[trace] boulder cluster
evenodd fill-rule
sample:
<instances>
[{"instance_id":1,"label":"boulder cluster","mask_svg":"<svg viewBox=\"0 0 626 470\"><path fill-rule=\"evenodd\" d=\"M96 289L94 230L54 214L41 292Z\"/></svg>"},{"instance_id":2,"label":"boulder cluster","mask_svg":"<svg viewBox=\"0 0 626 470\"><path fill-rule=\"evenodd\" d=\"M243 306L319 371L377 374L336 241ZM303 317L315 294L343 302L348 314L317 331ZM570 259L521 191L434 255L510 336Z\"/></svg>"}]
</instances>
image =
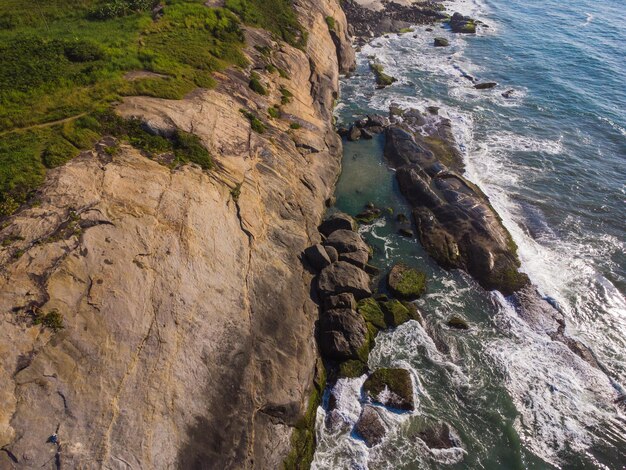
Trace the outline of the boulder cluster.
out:
<instances>
[{"instance_id":1,"label":"boulder cluster","mask_svg":"<svg viewBox=\"0 0 626 470\"><path fill-rule=\"evenodd\" d=\"M356 230L358 225L353 218L343 213L335 213L327 218L319 227L323 242L307 248L304 252L305 262L317 273L315 284L320 306L320 315L317 331L317 338L320 352L332 380L343 377L357 377L368 374L363 387L363 392L369 405L365 406L361 418L355 426L355 432L363 438L369 447L381 441L386 429L379 412L372 404L382 405L396 411L412 411L414 407L412 378L406 369L377 369L370 373L368 366L368 357L379 331L396 327L413 319L423 323L422 315L412 301L420 297L426 290L426 275L402 264L394 266L387 277L387 288L394 298L384 295L376 295L371 286L371 276L379 271L369 264L370 248ZM333 400L331 398L328 416L332 416Z\"/></svg>"}]
</instances>

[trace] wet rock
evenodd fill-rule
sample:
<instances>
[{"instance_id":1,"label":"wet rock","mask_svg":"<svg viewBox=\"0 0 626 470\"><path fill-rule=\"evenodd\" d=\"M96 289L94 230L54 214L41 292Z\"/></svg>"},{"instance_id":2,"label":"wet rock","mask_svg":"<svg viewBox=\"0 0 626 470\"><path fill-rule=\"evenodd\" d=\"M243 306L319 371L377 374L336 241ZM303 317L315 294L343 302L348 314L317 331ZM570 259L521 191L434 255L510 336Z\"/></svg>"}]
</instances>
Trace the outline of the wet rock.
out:
<instances>
[{"instance_id":1,"label":"wet rock","mask_svg":"<svg viewBox=\"0 0 626 470\"><path fill-rule=\"evenodd\" d=\"M331 264L331 261L324 247L320 244L317 244L305 249L304 253L307 260L316 271L320 271Z\"/></svg>"},{"instance_id":2,"label":"wet rock","mask_svg":"<svg viewBox=\"0 0 626 470\"><path fill-rule=\"evenodd\" d=\"M449 42L446 38L438 37L434 39L434 46L437 47L445 47L449 46Z\"/></svg>"},{"instance_id":3,"label":"wet rock","mask_svg":"<svg viewBox=\"0 0 626 470\"><path fill-rule=\"evenodd\" d=\"M328 237L332 233L338 230L345 230L356 231L357 225L353 218L346 214L345 213L337 212L326 218L318 228L319 232Z\"/></svg>"},{"instance_id":4,"label":"wet rock","mask_svg":"<svg viewBox=\"0 0 626 470\"><path fill-rule=\"evenodd\" d=\"M438 423L427 424L418 432L417 436L431 449L447 449L455 447L461 447L462 444L457 432L448 424L444 422L436 422Z\"/></svg>"},{"instance_id":5,"label":"wet rock","mask_svg":"<svg viewBox=\"0 0 626 470\"><path fill-rule=\"evenodd\" d=\"M370 282L369 276L362 270L351 264L343 261L339 261L327 267L321 272L318 278L318 289L321 295L326 296L342 293L352 293L356 299L361 299L371 295Z\"/></svg>"},{"instance_id":6,"label":"wet rock","mask_svg":"<svg viewBox=\"0 0 626 470\"><path fill-rule=\"evenodd\" d=\"M337 129L337 133L342 137L347 137L349 133L349 129L345 127L340 127Z\"/></svg>"},{"instance_id":7,"label":"wet rock","mask_svg":"<svg viewBox=\"0 0 626 470\"><path fill-rule=\"evenodd\" d=\"M403 324L412 319L411 315L411 311L401 302L395 299L381 303L385 316L385 321L388 326L394 328L399 326Z\"/></svg>"},{"instance_id":8,"label":"wet rock","mask_svg":"<svg viewBox=\"0 0 626 470\"><path fill-rule=\"evenodd\" d=\"M379 126L372 126L367 128L368 131L373 134L380 134L384 132L384 128Z\"/></svg>"},{"instance_id":9,"label":"wet rock","mask_svg":"<svg viewBox=\"0 0 626 470\"><path fill-rule=\"evenodd\" d=\"M367 373L368 369L367 364L360 360L356 359L352 359L342 362L339 366L339 377L352 378L356 378L361 376Z\"/></svg>"},{"instance_id":10,"label":"wet rock","mask_svg":"<svg viewBox=\"0 0 626 470\"><path fill-rule=\"evenodd\" d=\"M359 129L356 125L352 125L348 133L347 138L350 141L356 141L360 139L361 137L361 129Z\"/></svg>"},{"instance_id":11,"label":"wet rock","mask_svg":"<svg viewBox=\"0 0 626 470\"><path fill-rule=\"evenodd\" d=\"M371 140L373 139L373 135L369 130L365 129L361 129L361 138L365 140Z\"/></svg>"},{"instance_id":12,"label":"wet rock","mask_svg":"<svg viewBox=\"0 0 626 470\"><path fill-rule=\"evenodd\" d=\"M356 221L362 224L369 224L382 216L382 210L378 208L374 207L369 207L355 216Z\"/></svg>"},{"instance_id":13,"label":"wet rock","mask_svg":"<svg viewBox=\"0 0 626 470\"><path fill-rule=\"evenodd\" d=\"M465 318L458 314L453 314L447 321L447 325L451 328L459 330L465 330L469 329L469 324Z\"/></svg>"},{"instance_id":14,"label":"wet rock","mask_svg":"<svg viewBox=\"0 0 626 470\"><path fill-rule=\"evenodd\" d=\"M386 430L383 422L378 412L375 407L366 404L363 409L354 429L355 433L361 438L363 439L368 448L381 443L386 433Z\"/></svg>"},{"instance_id":15,"label":"wet rock","mask_svg":"<svg viewBox=\"0 0 626 470\"><path fill-rule=\"evenodd\" d=\"M510 99L514 97L515 91L514 89L509 89L502 93L502 96L507 99Z\"/></svg>"},{"instance_id":16,"label":"wet rock","mask_svg":"<svg viewBox=\"0 0 626 470\"><path fill-rule=\"evenodd\" d=\"M402 264L396 264L391 270L388 276L387 283L389 289L393 295L401 299L408 300L414 300L418 298L425 292L426 286L426 275L421 272Z\"/></svg>"},{"instance_id":17,"label":"wet rock","mask_svg":"<svg viewBox=\"0 0 626 470\"><path fill-rule=\"evenodd\" d=\"M476 21L469 17L464 16L457 12L458 13L454 13L449 22L450 27L454 33L462 33L469 34L476 33Z\"/></svg>"},{"instance_id":18,"label":"wet rock","mask_svg":"<svg viewBox=\"0 0 626 470\"><path fill-rule=\"evenodd\" d=\"M326 298L324 302L324 306L325 310L342 309L350 309L354 310L358 307L354 296L350 293L343 293L341 294L333 295Z\"/></svg>"},{"instance_id":19,"label":"wet rock","mask_svg":"<svg viewBox=\"0 0 626 470\"><path fill-rule=\"evenodd\" d=\"M339 256L337 251L334 247L330 246L324 246L324 248L332 264L333 263L339 260Z\"/></svg>"},{"instance_id":20,"label":"wet rock","mask_svg":"<svg viewBox=\"0 0 626 470\"><path fill-rule=\"evenodd\" d=\"M475 83L474 88L480 90L484 90L493 88L497 86L497 83L495 82L482 82L477 84L476 85Z\"/></svg>"},{"instance_id":21,"label":"wet rock","mask_svg":"<svg viewBox=\"0 0 626 470\"><path fill-rule=\"evenodd\" d=\"M380 329L387 329L387 324L385 319L385 315L379 304L375 299L371 298L367 298L360 301L357 306L357 311L363 316L365 320L371 323L376 327Z\"/></svg>"},{"instance_id":22,"label":"wet rock","mask_svg":"<svg viewBox=\"0 0 626 470\"><path fill-rule=\"evenodd\" d=\"M388 118L384 116L380 115L368 115L367 118L367 127L379 127L383 128L388 126L390 123Z\"/></svg>"},{"instance_id":23,"label":"wet rock","mask_svg":"<svg viewBox=\"0 0 626 470\"><path fill-rule=\"evenodd\" d=\"M365 321L356 311L349 309L336 309L325 311L322 315L320 321L319 340L320 348L324 356L331 359L341 360L352 359L359 359L363 349L368 345L368 333Z\"/></svg>"},{"instance_id":24,"label":"wet rock","mask_svg":"<svg viewBox=\"0 0 626 470\"><path fill-rule=\"evenodd\" d=\"M369 252L369 248L358 233L348 230L341 229L335 231L330 234L324 243L324 245L334 247L340 254L358 251L362 251Z\"/></svg>"},{"instance_id":25,"label":"wet rock","mask_svg":"<svg viewBox=\"0 0 626 470\"><path fill-rule=\"evenodd\" d=\"M369 398L386 406L395 409L412 411L414 408L412 381L408 370L399 368L385 368L378 369L371 374L364 383L363 388Z\"/></svg>"},{"instance_id":26,"label":"wet rock","mask_svg":"<svg viewBox=\"0 0 626 470\"><path fill-rule=\"evenodd\" d=\"M448 269L457 268L464 269L477 279L484 288L490 290L496 289L508 296L529 284L528 276L519 272L520 263L517 254L517 249L510 235L480 189L455 172L449 170L435 155L423 139L419 145L410 133L396 126L391 126L386 132L385 156L395 168L400 190L412 207L418 236L425 249L439 264Z\"/></svg>"},{"instance_id":27,"label":"wet rock","mask_svg":"<svg viewBox=\"0 0 626 470\"><path fill-rule=\"evenodd\" d=\"M397 221L401 223L406 223L409 221L408 217L404 214L403 213L399 213L396 218Z\"/></svg>"},{"instance_id":28,"label":"wet rock","mask_svg":"<svg viewBox=\"0 0 626 470\"><path fill-rule=\"evenodd\" d=\"M412 230L405 228L400 228L398 231L398 233L402 236L409 238L413 238L415 234L414 234L413 230Z\"/></svg>"}]
</instances>

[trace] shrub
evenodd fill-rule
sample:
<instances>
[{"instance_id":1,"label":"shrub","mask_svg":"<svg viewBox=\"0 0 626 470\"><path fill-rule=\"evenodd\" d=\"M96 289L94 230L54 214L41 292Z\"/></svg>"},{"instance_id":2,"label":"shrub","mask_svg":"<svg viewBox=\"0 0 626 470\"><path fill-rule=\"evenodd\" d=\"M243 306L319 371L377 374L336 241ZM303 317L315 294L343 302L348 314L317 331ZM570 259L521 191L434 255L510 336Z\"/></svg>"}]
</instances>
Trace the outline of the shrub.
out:
<instances>
[{"instance_id":1,"label":"shrub","mask_svg":"<svg viewBox=\"0 0 626 470\"><path fill-rule=\"evenodd\" d=\"M330 31L335 31L336 25L335 19L333 17L329 16L328 15L325 19L326 22Z\"/></svg>"},{"instance_id":2,"label":"shrub","mask_svg":"<svg viewBox=\"0 0 626 470\"><path fill-rule=\"evenodd\" d=\"M34 320L34 325L43 325L43 326L51 329L56 332L64 328L63 323L63 317L57 310L53 310L45 314L41 313L37 314Z\"/></svg>"},{"instance_id":3,"label":"shrub","mask_svg":"<svg viewBox=\"0 0 626 470\"><path fill-rule=\"evenodd\" d=\"M271 106L273 107L268 108L268 113L272 118L277 119L280 117L280 110L275 106Z\"/></svg>"},{"instance_id":4,"label":"shrub","mask_svg":"<svg viewBox=\"0 0 626 470\"><path fill-rule=\"evenodd\" d=\"M255 72L254 71L251 75L249 84L249 88L251 89L255 92L259 94L264 96L268 95L268 91L266 89L260 81L260 76Z\"/></svg>"}]
</instances>

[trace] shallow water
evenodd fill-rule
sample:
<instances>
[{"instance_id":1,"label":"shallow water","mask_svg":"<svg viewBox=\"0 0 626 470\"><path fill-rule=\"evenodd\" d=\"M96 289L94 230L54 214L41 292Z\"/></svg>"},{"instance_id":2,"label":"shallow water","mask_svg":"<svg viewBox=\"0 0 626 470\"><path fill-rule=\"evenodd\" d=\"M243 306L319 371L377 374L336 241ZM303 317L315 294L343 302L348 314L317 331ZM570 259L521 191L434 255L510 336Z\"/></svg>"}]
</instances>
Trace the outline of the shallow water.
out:
<instances>
[{"instance_id":1,"label":"shallow water","mask_svg":"<svg viewBox=\"0 0 626 470\"><path fill-rule=\"evenodd\" d=\"M576 0L566 5L555 0L520 2L497 0L484 4L462 1L449 8L480 18L490 26L475 36L458 36L437 27L430 33L419 27L415 33L377 39L360 53L357 75L344 80L337 118L346 124L368 112L385 113L391 103L415 107L438 106L453 122L455 136L466 161L466 176L483 188L519 246L523 267L543 294L555 300L566 315L568 334L590 346L610 373L610 378L578 358L563 345L531 331L499 294L485 292L462 272L445 272L430 260L418 242L398 236L395 215L409 212L382 158L383 137L345 145L344 170L337 189L337 208L355 215L368 202L390 209L384 219L361 229L374 250L373 263L384 269L400 260L426 271L430 278L427 295L417 302L425 313L428 333L415 321L379 336L370 358L370 368L393 365L411 369L418 406L414 414L383 413L390 432L383 443L370 450L350 433L351 427L331 432L324 425L325 410L318 411L318 445L313 468L624 468L626 460L626 417L613 402L620 386L626 384L626 257L624 252L626 159L626 33L622 26L619 2ZM425 420L443 420L455 426L464 448L432 452L414 435ZM360 412L360 379L342 381L341 410L352 425ZM382 91L375 90L366 60L373 54L399 82ZM460 313L471 321L469 333L448 330L444 321L453 313ZM475 91L463 74L500 83L491 91ZM451 48L432 48L435 35L450 38ZM502 91L514 89L513 99L503 98Z\"/></svg>"}]
</instances>

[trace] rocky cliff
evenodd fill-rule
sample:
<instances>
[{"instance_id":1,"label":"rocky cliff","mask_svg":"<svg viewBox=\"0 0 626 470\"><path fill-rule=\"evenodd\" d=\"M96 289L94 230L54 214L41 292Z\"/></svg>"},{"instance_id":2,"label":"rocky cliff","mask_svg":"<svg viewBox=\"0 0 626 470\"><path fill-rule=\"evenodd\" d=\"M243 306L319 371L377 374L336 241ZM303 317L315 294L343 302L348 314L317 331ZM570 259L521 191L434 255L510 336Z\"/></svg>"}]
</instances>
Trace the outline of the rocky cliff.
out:
<instances>
[{"instance_id":1,"label":"rocky cliff","mask_svg":"<svg viewBox=\"0 0 626 470\"><path fill-rule=\"evenodd\" d=\"M301 23L309 34L304 51L276 41L264 30L246 29L246 48L250 69L226 71L214 90L198 90L180 102L141 97L127 98L117 109L122 116L140 118L153 130L165 135L177 128L197 135L213 156L217 168L208 172L192 165L171 170L124 143L111 152L113 142L106 140L61 168L51 171L36 205L11 217L0 231L0 444L0 468L278 468L290 450L293 430L305 413L313 384L317 355L313 333L318 311L310 296L312 276L299 261L303 249L319 241L318 225L340 169L341 141L332 128L332 105L337 96L339 72L351 68L354 60L344 16L336 0L299 0L294 3ZM248 86L251 69L255 69L268 94L257 94ZM284 74L270 73L264 64L268 54ZM266 110L282 100L280 115L270 119ZM264 132L255 132L255 116L262 117Z\"/></svg>"}]
</instances>

